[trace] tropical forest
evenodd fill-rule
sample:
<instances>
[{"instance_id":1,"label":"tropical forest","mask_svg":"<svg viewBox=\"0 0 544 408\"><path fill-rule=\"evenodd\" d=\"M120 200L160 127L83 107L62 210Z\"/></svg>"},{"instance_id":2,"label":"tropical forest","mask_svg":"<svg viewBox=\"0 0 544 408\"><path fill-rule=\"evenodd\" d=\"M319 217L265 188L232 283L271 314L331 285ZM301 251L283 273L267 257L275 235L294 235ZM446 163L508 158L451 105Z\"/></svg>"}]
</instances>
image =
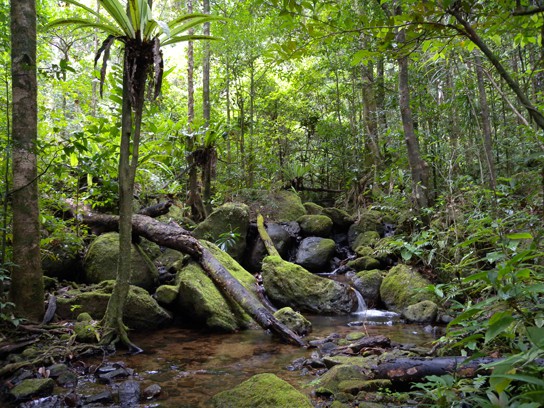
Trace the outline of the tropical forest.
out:
<instances>
[{"instance_id":1,"label":"tropical forest","mask_svg":"<svg viewBox=\"0 0 544 408\"><path fill-rule=\"evenodd\" d=\"M544 404L544 0L0 0L0 406L17 408L104 407L248 408L503 407L537 408Z\"/></svg>"}]
</instances>

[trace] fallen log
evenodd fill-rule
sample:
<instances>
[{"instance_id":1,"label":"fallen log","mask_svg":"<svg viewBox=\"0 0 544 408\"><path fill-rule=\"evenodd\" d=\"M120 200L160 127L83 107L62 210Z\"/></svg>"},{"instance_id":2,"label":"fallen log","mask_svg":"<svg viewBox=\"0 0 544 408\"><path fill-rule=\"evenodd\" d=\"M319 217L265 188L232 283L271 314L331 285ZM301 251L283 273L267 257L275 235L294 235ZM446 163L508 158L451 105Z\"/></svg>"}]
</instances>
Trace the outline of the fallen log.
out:
<instances>
[{"instance_id":1,"label":"fallen log","mask_svg":"<svg viewBox=\"0 0 544 408\"><path fill-rule=\"evenodd\" d=\"M158 221L146 215L134 214L132 220L133 232L159 245L180 251L189 255L199 263L222 292L228 296L242 307L263 329L272 331L285 341L298 346L308 347L307 343L299 336L283 324L250 293L230 273L200 242L187 231L176 224L172 223L167 224ZM99 227L103 229L115 230L118 228L119 216L99 214L88 211L79 214L80 221L92 227Z\"/></svg>"},{"instance_id":2,"label":"fallen log","mask_svg":"<svg viewBox=\"0 0 544 408\"><path fill-rule=\"evenodd\" d=\"M472 378L479 374L490 374L492 370L484 366L488 364L499 362L504 359L487 357L477 358L472 360L467 357L455 356L450 357L420 358L400 358L391 360L380 364L372 369L375 378L382 379L388 379L399 382L419 382L425 377L430 375L441 376L449 374L453 374L459 377L468 378ZM544 365L544 359L538 359L533 362L540 366Z\"/></svg>"}]
</instances>

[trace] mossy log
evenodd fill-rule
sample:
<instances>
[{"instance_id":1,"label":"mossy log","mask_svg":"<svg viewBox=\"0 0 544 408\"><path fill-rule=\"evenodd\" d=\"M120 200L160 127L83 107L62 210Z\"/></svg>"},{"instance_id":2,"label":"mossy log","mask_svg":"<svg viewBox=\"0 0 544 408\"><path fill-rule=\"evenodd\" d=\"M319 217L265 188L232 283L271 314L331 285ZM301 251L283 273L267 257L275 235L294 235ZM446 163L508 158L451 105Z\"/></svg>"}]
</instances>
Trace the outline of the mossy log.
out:
<instances>
[{"instance_id":1,"label":"mossy log","mask_svg":"<svg viewBox=\"0 0 544 408\"><path fill-rule=\"evenodd\" d=\"M159 245L177 250L189 255L199 263L221 291L231 298L243 308L263 329L272 331L285 341L303 347L307 347L307 343L299 336L276 319L270 311L239 283L221 263L194 237L186 230L175 224L165 224L145 215L135 214L132 218L132 225L133 233L141 236ZM91 227L98 227L105 229L116 230L118 226L119 216L93 213L88 211L79 214L80 220Z\"/></svg>"},{"instance_id":2,"label":"mossy log","mask_svg":"<svg viewBox=\"0 0 544 408\"><path fill-rule=\"evenodd\" d=\"M260 213L257 217L257 227L260 237L264 244L267 251L270 256L277 256L281 258L280 254L275 247L272 240L266 230L264 223L264 218Z\"/></svg>"}]
</instances>

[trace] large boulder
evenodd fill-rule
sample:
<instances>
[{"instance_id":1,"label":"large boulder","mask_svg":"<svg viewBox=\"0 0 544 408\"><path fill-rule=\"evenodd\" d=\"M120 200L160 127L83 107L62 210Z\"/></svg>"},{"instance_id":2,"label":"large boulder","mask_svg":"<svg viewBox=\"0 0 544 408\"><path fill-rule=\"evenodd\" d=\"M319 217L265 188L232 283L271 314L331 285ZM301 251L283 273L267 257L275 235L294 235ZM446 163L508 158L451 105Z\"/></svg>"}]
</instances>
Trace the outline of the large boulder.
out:
<instances>
[{"instance_id":1,"label":"large boulder","mask_svg":"<svg viewBox=\"0 0 544 408\"><path fill-rule=\"evenodd\" d=\"M62 319L68 319L75 320L80 313L85 312L89 313L93 318L99 320L104 316L109 299L113 290L114 281L105 281L97 285L91 287L85 291L74 289L57 298L57 314ZM139 287L131 285L129 291L124 308L123 321L131 329L141 330L154 329L165 325L171 321L172 317L170 313L159 305L155 299L145 290Z\"/></svg>"},{"instance_id":2,"label":"large boulder","mask_svg":"<svg viewBox=\"0 0 544 408\"><path fill-rule=\"evenodd\" d=\"M174 266L177 270L175 285L163 285L158 288L156 296L159 302L170 308L176 314L187 320L199 323L212 330L230 332L249 327L252 321L250 317L236 304L222 294L200 265L192 261L186 264L181 262ZM202 240L203 245L208 248L223 266L250 292L256 295L256 281L254 277L237 263L233 258L213 244Z\"/></svg>"},{"instance_id":3,"label":"large boulder","mask_svg":"<svg viewBox=\"0 0 544 408\"><path fill-rule=\"evenodd\" d=\"M354 249L359 245L368 245L361 243L356 243L357 236L368 231L374 231L378 233L378 237L384 237L386 230L386 225L396 225L392 215L379 211L370 209L362 212L356 222L349 227L348 235L350 246Z\"/></svg>"},{"instance_id":4,"label":"large boulder","mask_svg":"<svg viewBox=\"0 0 544 408\"><path fill-rule=\"evenodd\" d=\"M302 234L306 236L329 237L331 234L333 226L333 222L328 216L322 215L304 215L297 220L300 225Z\"/></svg>"},{"instance_id":5,"label":"large boulder","mask_svg":"<svg viewBox=\"0 0 544 408\"><path fill-rule=\"evenodd\" d=\"M302 204L306 210L307 214L312 215L318 215L322 214L323 208L322 206L312 202L306 202Z\"/></svg>"},{"instance_id":6,"label":"large boulder","mask_svg":"<svg viewBox=\"0 0 544 408\"><path fill-rule=\"evenodd\" d=\"M278 306L289 306L296 310L305 311L318 314L348 314L353 310L357 302L353 291L348 285L312 274L299 265L285 261L277 256L268 256L263 260L262 277L265 290L270 300Z\"/></svg>"},{"instance_id":7,"label":"large boulder","mask_svg":"<svg viewBox=\"0 0 544 408\"><path fill-rule=\"evenodd\" d=\"M438 315L438 306L433 302L429 300L425 300L409 306L403 311L403 316L409 321L422 324L427 323L435 323Z\"/></svg>"},{"instance_id":8,"label":"large boulder","mask_svg":"<svg viewBox=\"0 0 544 408\"><path fill-rule=\"evenodd\" d=\"M254 376L232 389L218 393L211 400L214 408L312 408L313 405L309 401L308 397L297 390L290 384L271 373L262 373Z\"/></svg>"},{"instance_id":9,"label":"large boulder","mask_svg":"<svg viewBox=\"0 0 544 408\"><path fill-rule=\"evenodd\" d=\"M103 281L116 279L119 250L119 234L115 232L111 232L97 236L90 246L84 259L84 273L85 281L92 284L99 283ZM153 263L141 248L132 245L131 254L131 284L150 290L154 287L158 279L158 272Z\"/></svg>"},{"instance_id":10,"label":"large boulder","mask_svg":"<svg viewBox=\"0 0 544 408\"><path fill-rule=\"evenodd\" d=\"M316 237L309 237L302 240L297 251L295 262L305 268L313 272L325 272L330 270L330 262L334 254L336 245L332 239Z\"/></svg>"},{"instance_id":11,"label":"large boulder","mask_svg":"<svg viewBox=\"0 0 544 408\"><path fill-rule=\"evenodd\" d=\"M388 309L396 312L401 313L409 306L425 300L433 300L433 295L425 289L431 284L428 280L423 277L416 271L408 266L403 264L399 264L391 269L383 279L380 289L380 295L382 300Z\"/></svg>"},{"instance_id":12,"label":"large boulder","mask_svg":"<svg viewBox=\"0 0 544 408\"><path fill-rule=\"evenodd\" d=\"M279 254L283 257L287 257L289 249L293 246L294 238L284 225L272 222L266 224L266 230ZM244 264L250 271L260 271L261 269L263 257L267 256L267 251L262 240L259 238L255 237L248 252L248 256Z\"/></svg>"},{"instance_id":13,"label":"large boulder","mask_svg":"<svg viewBox=\"0 0 544 408\"><path fill-rule=\"evenodd\" d=\"M260 212L267 221L286 222L296 221L301 216L306 214L306 210L302 203L300 198L294 191L288 190L269 191L250 189L245 189L238 192L237 200L244 202L250 206L251 214L251 218L255 219Z\"/></svg>"},{"instance_id":14,"label":"large boulder","mask_svg":"<svg viewBox=\"0 0 544 408\"><path fill-rule=\"evenodd\" d=\"M246 239L249 226L250 215L248 206L242 203L237 203L231 202L223 205L214 211L201 223L194 229L193 234L197 239L202 239L216 243L229 239L229 234L236 234L236 238L232 244L226 245L227 252L234 258L241 259L246 247Z\"/></svg>"},{"instance_id":15,"label":"large boulder","mask_svg":"<svg viewBox=\"0 0 544 408\"><path fill-rule=\"evenodd\" d=\"M322 214L328 216L333 221L334 227L340 230L344 231L348 229L354 222L354 217L349 214L344 210L339 209L334 207L330 207L322 209Z\"/></svg>"}]
</instances>

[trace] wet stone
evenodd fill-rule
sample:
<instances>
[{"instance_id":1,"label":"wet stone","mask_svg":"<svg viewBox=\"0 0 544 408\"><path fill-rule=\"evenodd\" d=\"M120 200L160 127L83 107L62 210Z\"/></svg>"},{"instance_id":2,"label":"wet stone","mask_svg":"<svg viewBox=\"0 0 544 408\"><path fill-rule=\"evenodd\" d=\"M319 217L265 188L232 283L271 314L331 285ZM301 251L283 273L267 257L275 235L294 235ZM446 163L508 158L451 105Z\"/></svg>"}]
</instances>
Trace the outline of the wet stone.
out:
<instances>
[{"instance_id":1,"label":"wet stone","mask_svg":"<svg viewBox=\"0 0 544 408\"><path fill-rule=\"evenodd\" d=\"M40 398L38 399L19 404L16 408L57 408L62 406L63 401L60 396L50 396L48 397Z\"/></svg>"},{"instance_id":2,"label":"wet stone","mask_svg":"<svg viewBox=\"0 0 544 408\"><path fill-rule=\"evenodd\" d=\"M107 390L102 392L101 393L89 396L84 399L84 406L87 406L93 404L105 404L113 402L113 396L111 392L112 391Z\"/></svg>"},{"instance_id":3,"label":"wet stone","mask_svg":"<svg viewBox=\"0 0 544 408\"><path fill-rule=\"evenodd\" d=\"M121 383L118 388L119 403L122 408L131 408L137 406L139 402L140 398L140 382L133 380L128 380Z\"/></svg>"},{"instance_id":4,"label":"wet stone","mask_svg":"<svg viewBox=\"0 0 544 408\"><path fill-rule=\"evenodd\" d=\"M152 399L156 397L160 394L162 390L159 384L152 384L144 389L143 394L145 399L150 400L148 399Z\"/></svg>"}]
</instances>

